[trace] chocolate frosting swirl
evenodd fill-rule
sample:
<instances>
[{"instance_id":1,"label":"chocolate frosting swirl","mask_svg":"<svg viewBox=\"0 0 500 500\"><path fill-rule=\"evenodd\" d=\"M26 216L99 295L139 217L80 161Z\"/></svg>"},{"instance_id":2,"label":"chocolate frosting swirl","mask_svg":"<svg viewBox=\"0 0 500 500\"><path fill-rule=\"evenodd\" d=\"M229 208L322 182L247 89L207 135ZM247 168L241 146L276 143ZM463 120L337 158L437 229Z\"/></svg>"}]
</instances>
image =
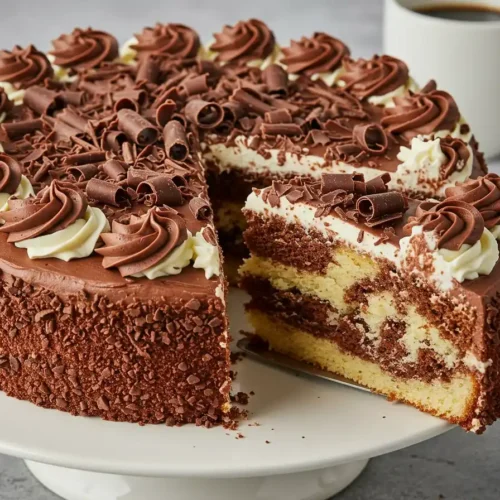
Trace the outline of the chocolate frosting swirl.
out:
<instances>
[{"instance_id":1,"label":"chocolate frosting swirl","mask_svg":"<svg viewBox=\"0 0 500 500\"><path fill-rule=\"evenodd\" d=\"M450 187L445 190L445 196L449 199L462 201L468 203L478 209L488 230L500 224L500 177L496 174L490 173L485 176L472 179L454 187Z\"/></svg>"},{"instance_id":2,"label":"chocolate frosting swirl","mask_svg":"<svg viewBox=\"0 0 500 500\"><path fill-rule=\"evenodd\" d=\"M136 34L137 43L130 45L132 49L138 52L138 58L154 55L166 56L177 59L188 59L196 57L200 46L200 40L198 34L192 29L184 25L171 23L167 24L158 23L153 27L146 27L140 34Z\"/></svg>"},{"instance_id":3,"label":"chocolate frosting swirl","mask_svg":"<svg viewBox=\"0 0 500 500\"><path fill-rule=\"evenodd\" d=\"M289 73L298 74L304 74L308 76L319 73L333 72L341 65L342 59L350 54L350 50L343 42L324 33L315 33L311 38L303 37L298 41L291 41L290 47L282 48L283 56L280 61L282 64L286 65Z\"/></svg>"},{"instance_id":4,"label":"chocolate frosting swirl","mask_svg":"<svg viewBox=\"0 0 500 500\"><path fill-rule=\"evenodd\" d=\"M440 203L426 207L429 209L421 211L416 217L410 218L409 223L404 226L404 230L406 234L410 234L412 227L418 225L423 227L423 231L429 231L434 232L437 238L437 247L455 251L459 250L463 244L473 245L481 238L484 228L484 222L480 212L472 205L463 201L452 199L448 199Z\"/></svg>"},{"instance_id":5,"label":"chocolate frosting swirl","mask_svg":"<svg viewBox=\"0 0 500 500\"><path fill-rule=\"evenodd\" d=\"M461 171L466 165L470 157L471 153L466 143L460 139L449 136L440 140L440 147L447 159L447 161L441 168L443 178L447 178L456 171Z\"/></svg>"},{"instance_id":6,"label":"chocolate frosting swirl","mask_svg":"<svg viewBox=\"0 0 500 500\"><path fill-rule=\"evenodd\" d=\"M409 140L418 135L427 135L440 130L453 130L457 124L460 118L460 113L457 105L452 96L445 91L433 89L427 92L414 93L410 92L405 96L393 98L395 106L391 108L384 108L384 116L381 121L382 124L390 133L402 135L405 139Z\"/></svg>"},{"instance_id":7,"label":"chocolate frosting swirl","mask_svg":"<svg viewBox=\"0 0 500 500\"><path fill-rule=\"evenodd\" d=\"M85 194L71 184L54 180L48 187L39 192L36 197L23 200L9 200L10 211L1 214L6 223L0 228L0 232L9 233L8 242L14 243L65 229L78 219L83 218L88 205Z\"/></svg>"},{"instance_id":8,"label":"chocolate frosting swirl","mask_svg":"<svg viewBox=\"0 0 500 500\"><path fill-rule=\"evenodd\" d=\"M214 34L215 41L209 48L210 51L217 53L215 61L224 63L237 62L245 63L252 60L260 59L264 59L272 53L275 45L275 39L274 35L267 25L261 21L256 19L251 19L247 21L241 21L233 26L226 25L223 29L221 33Z\"/></svg>"},{"instance_id":9,"label":"chocolate frosting swirl","mask_svg":"<svg viewBox=\"0 0 500 500\"><path fill-rule=\"evenodd\" d=\"M94 30L91 28L84 30L76 27L71 34L63 34L52 42L54 48L50 53L54 58L54 63L62 67L71 68L75 70L95 68L105 61L112 61L118 57L119 52L117 40L111 35L105 32Z\"/></svg>"},{"instance_id":10,"label":"chocolate frosting swirl","mask_svg":"<svg viewBox=\"0 0 500 500\"><path fill-rule=\"evenodd\" d=\"M2 153L0 155L0 193L14 194L16 191L21 181L22 173L21 165L14 158Z\"/></svg>"},{"instance_id":11,"label":"chocolate frosting swirl","mask_svg":"<svg viewBox=\"0 0 500 500\"><path fill-rule=\"evenodd\" d=\"M384 55L380 56L376 55L372 59L368 60L363 59L353 60L349 58L345 58L343 64L345 72L340 79L345 83L344 89L349 91L360 99L364 99L373 96L377 96L384 95L407 83L409 75L409 70L404 62L391 56Z\"/></svg>"},{"instance_id":12,"label":"chocolate frosting swirl","mask_svg":"<svg viewBox=\"0 0 500 500\"><path fill-rule=\"evenodd\" d=\"M170 209L156 207L151 209L141 217L132 215L128 223L113 221L112 232L100 234L106 246L95 250L103 257L103 268L117 267L122 276L134 275L146 270L157 264L178 246L182 244L187 238L187 230L184 220Z\"/></svg>"},{"instance_id":13,"label":"chocolate frosting swirl","mask_svg":"<svg viewBox=\"0 0 500 500\"><path fill-rule=\"evenodd\" d=\"M16 89L26 88L43 82L45 78L50 78L53 74L53 69L45 54L37 50L32 44L24 48L16 45L11 51L3 50L0 51L0 82L10 82Z\"/></svg>"}]
</instances>

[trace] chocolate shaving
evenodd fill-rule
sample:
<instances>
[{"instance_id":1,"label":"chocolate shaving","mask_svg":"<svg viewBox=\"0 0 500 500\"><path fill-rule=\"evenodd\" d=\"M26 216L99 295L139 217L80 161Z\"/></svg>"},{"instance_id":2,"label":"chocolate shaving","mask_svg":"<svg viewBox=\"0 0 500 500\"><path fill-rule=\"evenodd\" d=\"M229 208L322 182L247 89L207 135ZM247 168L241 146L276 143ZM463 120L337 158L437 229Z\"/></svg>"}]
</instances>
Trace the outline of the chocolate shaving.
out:
<instances>
[{"instance_id":1,"label":"chocolate shaving","mask_svg":"<svg viewBox=\"0 0 500 500\"><path fill-rule=\"evenodd\" d=\"M158 173L152 170L145 169L129 168L127 172L127 185L133 188L135 188L142 182L159 175Z\"/></svg>"},{"instance_id":2,"label":"chocolate shaving","mask_svg":"<svg viewBox=\"0 0 500 500\"><path fill-rule=\"evenodd\" d=\"M91 163L98 163L104 161L106 158L106 153L103 151L91 151L93 152L88 152L69 155L63 158L63 164L68 165L79 165Z\"/></svg>"},{"instance_id":3,"label":"chocolate shaving","mask_svg":"<svg viewBox=\"0 0 500 500\"><path fill-rule=\"evenodd\" d=\"M309 131L305 139L305 142L310 145L315 146L319 145L323 146L331 142L330 138L326 133L321 130L314 129Z\"/></svg>"},{"instance_id":4,"label":"chocolate shaving","mask_svg":"<svg viewBox=\"0 0 500 500\"><path fill-rule=\"evenodd\" d=\"M278 109L265 113L264 118L266 123L274 124L287 123L292 123L292 117L290 111L286 109Z\"/></svg>"},{"instance_id":5,"label":"chocolate shaving","mask_svg":"<svg viewBox=\"0 0 500 500\"><path fill-rule=\"evenodd\" d=\"M41 115L52 113L58 109L62 108L65 104L57 92L53 91L41 86L32 86L27 88L23 99L24 104L37 113Z\"/></svg>"},{"instance_id":6,"label":"chocolate shaving","mask_svg":"<svg viewBox=\"0 0 500 500\"><path fill-rule=\"evenodd\" d=\"M224 115L222 108L219 104L205 101L200 99L194 99L187 103L185 110L185 114L188 120L197 126L203 129L211 129L217 127L223 121Z\"/></svg>"},{"instance_id":7,"label":"chocolate shaving","mask_svg":"<svg viewBox=\"0 0 500 500\"><path fill-rule=\"evenodd\" d=\"M155 84L158 80L160 73L160 69L157 60L153 56L149 56L140 59L138 63L136 78L136 82L144 81Z\"/></svg>"},{"instance_id":8,"label":"chocolate shaving","mask_svg":"<svg viewBox=\"0 0 500 500\"><path fill-rule=\"evenodd\" d=\"M251 110L257 113L257 114L264 115L265 113L273 110L273 106L266 103L262 100L261 95L257 92L251 89L245 88L237 88L233 93L230 99L233 101L238 102L244 105Z\"/></svg>"},{"instance_id":9,"label":"chocolate shaving","mask_svg":"<svg viewBox=\"0 0 500 500\"><path fill-rule=\"evenodd\" d=\"M104 173L110 178L116 181L120 181L126 178L127 172L127 164L114 159L106 161L102 167Z\"/></svg>"},{"instance_id":10,"label":"chocolate shaving","mask_svg":"<svg viewBox=\"0 0 500 500\"><path fill-rule=\"evenodd\" d=\"M356 125L353 129L352 135L355 140L363 149L365 151L372 155L382 155L388 150L388 138L383 128L379 124L373 123L372 124Z\"/></svg>"},{"instance_id":11,"label":"chocolate shaving","mask_svg":"<svg viewBox=\"0 0 500 500\"><path fill-rule=\"evenodd\" d=\"M181 192L170 176L161 174L150 178L140 183L136 189L139 198L144 198L144 203L147 205L155 205L160 206L164 205L175 206L183 205L183 198Z\"/></svg>"},{"instance_id":12,"label":"chocolate shaving","mask_svg":"<svg viewBox=\"0 0 500 500\"><path fill-rule=\"evenodd\" d=\"M175 102L171 99L167 99L166 101L159 106L156 110L155 116L156 122L158 126L163 127L172 119L173 115L176 110L177 106Z\"/></svg>"},{"instance_id":13,"label":"chocolate shaving","mask_svg":"<svg viewBox=\"0 0 500 500\"><path fill-rule=\"evenodd\" d=\"M189 96L197 95L205 93L209 90L208 81L208 74L203 74L198 76L197 76L184 80L180 86L181 89Z\"/></svg>"},{"instance_id":14,"label":"chocolate shaving","mask_svg":"<svg viewBox=\"0 0 500 500\"><path fill-rule=\"evenodd\" d=\"M363 182L363 176L359 174L322 174L321 181L321 191L323 194L339 190L341 190L348 193L352 193L356 192L355 185L355 181Z\"/></svg>"},{"instance_id":15,"label":"chocolate shaving","mask_svg":"<svg viewBox=\"0 0 500 500\"><path fill-rule=\"evenodd\" d=\"M391 179L390 175L387 171L386 173L380 175L366 182L366 194L373 194L386 192L388 189L387 185Z\"/></svg>"},{"instance_id":16,"label":"chocolate shaving","mask_svg":"<svg viewBox=\"0 0 500 500\"><path fill-rule=\"evenodd\" d=\"M8 138L12 140L23 136L27 134L30 134L37 130L41 130L43 126L43 123L41 119L35 119L31 120L25 120L16 122L8 123L3 123L1 126L2 129L8 137Z\"/></svg>"},{"instance_id":17,"label":"chocolate shaving","mask_svg":"<svg viewBox=\"0 0 500 500\"><path fill-rule=\"evenodd\" d=\"M59 92L59 96L64 103L71 105L77 106L81 106L84 102L84 98L85 94L81 91L74 91L64 90L66 91Z\"/></svg>"},{"instance_id":18,"label":"chocolate shaving","mask_svg":"<svg viewBox=\"0 0 500 500\"><path fill-rule=\"evenodd\" d=\"M59 121L67 124L81 132L87 131L88 127L88 120L79 114L71 108L66 108L56 115L56 123Z\"/></svg>"},{"instance_id":19,"label":"chocolate shaving","mask_svg":"<svg viewBox=\"0 0 500 500\"><path fill-rule=\"evenodd\" d=\"M236 102L231 102L231 101L222 105L224 116L223 122L227 122L233 125L241 118L244 116L245 112L244 106L240 103Z\"/></svg>"},{"instance_id":20,"label":"chocolate shaving","mask_svg":"<svg viewBox=\"0 0 500 500\"><path fill-rule=\"evenodd\" d=\"M204 199L200 197L193 197L189 203L189 207L196 219L201 220L205 220L209 219L212 215L212 210L208 202Z\"/></svg>"},{"instance_id":21,"label":"chocolate shaving","mask_svg":"<svg viewBox=\"0 0 500 500\"><path fill-rule=\"evenodd\" d=\"M158 135L158 130L152 126L150 122L134 111L129 109L122 109L117 113L118 123L118 128L125 133L126 136L136 144L143 146L156 142Z\"/></svg>"},{"instance_id":22,"label":"chocolate shaving","mask_svg":"<svg viewBox=\"0 0 500 500\"><path fill-rule=\"evenodd\" d=\"M98 165L94 164L81 164L83 165L72 166L68 168L68 173L72 174L78 182L86 181L94 177L98 172Z\"/></svg>"},{"instance_id":23,"label":"chocolate shaving","mask_svg":"<svg viewBox=\"0 0 500 500\"><path fill-rule=\"evenodd\" d=\"M280 135L287 136L297 136L302 135L302 130L299 125L291 123L261 123L261 131L264 136L276 136Z\"/></svg>"},{"instance_id":24,"label":"chocolate shaving","mask_svg":"<svg viewBox=\"0 0 500 500\"><path fill-rule=\"evenodd\" d=\"M115 206L120 206L129 203L129 197L127 191L120 186L103 180L93 178L88 181L86 188L86 193L89 199L93 199L100 203Z\"/></svg>"},{"instance_id":25,"label":"chocolate shaving","mask_svg":"<svg viewBox=\"0 0 500 500\"><path fill-rule=\"evenodd\" d=\"M163 135L166 154L170 159L181 162L185 160L189 153L189 149L185 129L182 124L175 120L171 120L164 126Z\"/></svg>"},{"instance_id":26,"label":"chocolate shaving","mask_svg":"<svg viewBox=\"0 0 500 500\"><path fill-rule=\"evenodd\" d=\"M106 131L103 135L102 144L102 148L106 150L110 149L116 153L120 152L122 146L125 142L127 140L126 136L123 132L117 131Z\"/></svg>"},{"instance_id":27,"label":"chocolate shaving","mask_svg":"<svg viewBox=\"0 0 500 500\"><path fill-rule=\"evenodd\" d=\"M268 88L268 92L271 94L275 94L281 96L286 96L288 89L288 75L286 71L280 66L276 64L272 64L262 71L262 79L266 84Z\"/></svg>"},{"instance_id":28,"label":"chocolate shaving","mask_svg":"<svg viewBox=\"0 0 500 500\"><path fill-rule=\"evenodd\" d=\"M365 224L369 227L373 227L402 218L407 206L405 198L401 193L393 191L384 193L370 194L359 198L356 205L357 210L366 220Z\"/></svg>"}]
</instances>

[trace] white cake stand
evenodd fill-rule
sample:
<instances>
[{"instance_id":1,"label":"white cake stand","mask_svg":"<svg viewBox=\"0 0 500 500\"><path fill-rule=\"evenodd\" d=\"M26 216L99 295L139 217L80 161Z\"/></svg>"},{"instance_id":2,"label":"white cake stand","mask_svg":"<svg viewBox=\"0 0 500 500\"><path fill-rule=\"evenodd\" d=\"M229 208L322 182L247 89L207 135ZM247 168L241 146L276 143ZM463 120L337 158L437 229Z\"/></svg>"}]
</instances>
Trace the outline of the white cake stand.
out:
<instances>
[{"instance_id":1,"label":"white cake stand","mask_svg":"<svg viewBox=\"0 0 500 500\"><path fill-rule=\"evenodd\" d=\"M234 391L256 392L249 400L250 419L242 423L237 432L220 428L207 429L190 426L175 428L107 422L91 418L75 417L61 412L41 409L31 404L0 395L0 452L25 459L30 470L45 486L67 500L235 500L325 500L345 488L360 474L370 458L420 442L449 430L452 426L404 405L388 403L384 398L322 380L297 375L264 365L247 358L237 363L235 369L238 373ZM243 293L231 291L232 335L245 327L242 313Z\"/></svg>"}]
</instances>

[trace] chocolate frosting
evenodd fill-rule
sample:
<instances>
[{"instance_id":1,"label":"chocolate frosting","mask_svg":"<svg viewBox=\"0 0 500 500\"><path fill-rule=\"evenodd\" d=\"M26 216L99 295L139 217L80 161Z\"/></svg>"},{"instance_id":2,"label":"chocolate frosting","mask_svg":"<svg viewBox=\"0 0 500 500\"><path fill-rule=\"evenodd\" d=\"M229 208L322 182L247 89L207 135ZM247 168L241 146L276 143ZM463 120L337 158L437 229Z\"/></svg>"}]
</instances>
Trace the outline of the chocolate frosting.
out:
<instances>
[{"instance_id":1,"label":"chocolate frosting","mask_svg":"<svg viewBox=\"0 0 500 500\"><path fill-rule=\"evenodd\" d=\"M14 194L16 191L21 181L22 173L22 168L18 161L5 154L0 153L0 193Z\"/></svg>"},{"instance_id":2,"label":"chocolate frosting","mask_svg":"<svg viewBox=\"0 0 500 500\"><path fill-rule=\"evenodd\" d=\"M5 221L4 225L0 227L0 232L9 233L8 241L12 243L21 241L62 230L84 216L87 206L86 196L72 184L54 181L49 186L38 193L36 197L20 200L9 200L9 211L2 213L2 217Z\"/></svg>"},{"instance_id":3,"label":"chocolate frosting","mask_svg":"<svg viewBox=\"0 0 500 500\"><path fill-rule=\"evenodd\" d=\"M344 89L349 91L357 97L363 99L373 96L377 96L384 95L395 90L399 87L406 84L409 76L408 68L404 62L390 56L384 55L380 56L376 55L370 60L361 59L355 60L348 58L344 59L343 64L345 72L342 75L341 79L345 84Z\"/></svg>"},{"instance_id":4,"label":"chocolate frosting","mask_svg":"<svg viewBox=\"0 0 500 500\"><path fill-rule=\"evenodd\" d=\"M416 217L411 217L408 224L403 227L406 234L411 234L411 228L417 225L422 226L424 231L430 231L435 233L437 240L437 247L455 251L459 250L463 244L473 245L481 238L485 225L480 212L472 205L463 201L452 199L448 199L440 203L426 207L428 209L419 213Z\"/></svg>"},{"instance_id":5,"label":"chocolate frosting","mask_svg":"<svg viewBox=\"0 0 500 500\"><path fill-rule=\"evenodd\" d=\"M339 68L344 57L350 54L349 48L341 41L325 33L315 33L311 38L303 37L298 41L291 41L290 47L283 47L282 51L284 55L279 61L286 66L289 73L296 74L304 74L308 76L320 73L332 72Z\"/></svg>"},{"instance_id":6,"label":"chocolate frosting","mask_svg":"<svg viewBox=\"0 0 500 500\"><path fill-rule=\"evenodd\" d=\"M446 197L449 199L462 201L468 203L478 209L483 218L486 229L491 229L500 224L500 177L496 174L490 173L485 176L472 179L454 187L450 187L445 190Z\"/></svg>"},{"instance_id":7,"label":"chocolate frosting","mask_svg":"<svg viewBox=\"0 0 500 500\"><path fill-rule=\"evenodd\" d=\"M104 247L96 249L96 252L103 256L103 267L107 269L117 267L122 276L134 275L152 267L168 256L171 251L184 242L187 238L187 230L184 220L171 209L159 208L152 208L145 215L140 217L132 215L128 223L113 221L112 232L100 234L105 244Z\"/></svg>"},{"instance_id":8,"label":"chocolate frosting","mask_svg":"<svg viewBox=\"0 0 500 500\"><path fill-rule=\"evenodd\" d=\"M196 57L200 47L200 40L198 34L193 30L185 25L172 23L166 24L157 23L154 27L147 27L139 34L135 34L137 42L130 47L137 52L140 59L150 55L166 56L177 59L188 59Z\"/></svg>"},{"instance_id":9,"label":"chocolate frosting","mask_svg":"<svg viewBox=\"0 0 500 500\"><path fill-rule=\"evenodd\" d=\"M444 91L434 89L432 85L427 85L427 92L413 93L409 91L407 95L393 98L395 106L386 108L381 123L390 133L402 135L407 141L418 135L427 135L440 130L453 130L460 119L460 114L457 104L451 95Z\"/></svg>"},{"instance_id":10,"label":"chocolate frosting","mask_svg":"<svg viewBox=\"0 0 500 500\"><path fill-rule=\"evenodd\" d=\"M440 140L440 146L442 151L447 158L447 162L441 167L442 175L445 179L452 174L457 171L461 171L466 165L470 157L471 153L466 143L461 139L449 137Z\"/></svg>"},{"instance_id":11,"label":"chocolate frosting","mask_svg":"<svg viewBox=\"0 0 500 500\"><path fill-rule=\"evenodd\" d=\"M0 82L10 82L16 89L27 88L33 85L42 83L45 79L53 77L53 69L51 64L44 53L37 50L32 44L24 48L15 45L12 51L0 50Z\"/></svg>"},{"instance_id":12,"label":"chocolate frosting","mask_svg":"<svg viewBox=\"0 0 500 500\"><path fill-rule=\"evenodd\" d=\"M223 29L221 33L214 34L215 41L209 48L209 50L216 53L216 61L224 63L245 63L253 60L264 59L270 55L274 49L275 43L274 35L267 25L261 21L256 19L251 19L247 21L241 21L233 26L226 25Z\"/></svg>"},{"instance_id":13,"label":"chocolate frosting","mask_svg":"<svg viewBox=\"0 0 500 500\"><path fill-rule=\"evenodd\" d=\"M111 35L105 32L94 30L90 28L85 29L75 28L71 34L63 34L52 42L54 48L50 53L54 58L54 63L59 66L76 70L94 68L106 61L112 61L118 57L119 53L117 40Z\"/></svg>"}]
</instances>

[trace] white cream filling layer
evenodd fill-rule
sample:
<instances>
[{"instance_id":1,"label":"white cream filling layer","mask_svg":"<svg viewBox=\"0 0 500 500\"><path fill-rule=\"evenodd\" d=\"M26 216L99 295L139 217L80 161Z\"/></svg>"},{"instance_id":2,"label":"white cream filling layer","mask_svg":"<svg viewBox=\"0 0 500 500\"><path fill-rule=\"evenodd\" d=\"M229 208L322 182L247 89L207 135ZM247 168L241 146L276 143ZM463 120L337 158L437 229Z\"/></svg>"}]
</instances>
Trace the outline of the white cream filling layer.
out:
<instances>
[{"instance_id":1,"label":"white cream filling layer","mask_svg":"<svg viewBox=\"0 0 500 500\"><path fill-rule=\"evenodd\" d=\"M67 262L73 259L85 258L91 255L94 250L97 241L101 233L109 230L109 223L103 212L99 208L88 207L84 218L76 220L74 223L64 229L51 234L40 236L16 243L16 247L27 249L29 259L56 258Z\"/></svg>"},{"instance_id":2,"label":"white cream filling layer","mask_svg":"<svg viewBox=\"0 0 500 500\"><path fill-rule=\"evenodd\" d=\"M11 83L7 82L0 82L0 87L2 87L7 95L10 101L17 105L22 104L24 99L25 91L24 89L15 89Z\"/></svg>"},{"instance_id":3,"label":"white cream filling layer","mask_svg":"<svg viewBox=\"0 0 500 500\"><path fill-rule=\"evenodd\" d=\"M11 195L7 193L0 193L0 212L4 212L9 210L8 201L10 198L25 199L31 196L34 196L34 191L32 186L30 182L26 176L22 175L21 177L21 181L15 193Z\"/></svg>"},{"instance_id":4,"label":"white cream filling layer","mask_svg":"<svg viewBox=\"0 0 500 500\"><path fill-rule=\"evenodd\" d=\"M456 170L446 179L442 179L441 167L446 163L447 159L440 146L440 139L429 140L425 141L418 137L412 139L410 148L402 146L397 157L402 163L398 167L396 172L391 174L391 180L389 184L390 189L400 189L400 183L403 179L407 184L419 186L419 190L428 192L441 197L445 196L445 188L458 182L463 182L469 178L472 172L474 154L468 145L469 157L465 165L462 166L461 170Z\"/></svg>"},{"instance_id":5,"label":"white cream filling layer","mask_svg":"<svg viewBox=\"0 0 500 500\"><path fill-rule=\"evenodd\" d=\"M209 279L213 276L219 276L221 269L219 250L218 246L212 244L205 240L202 233L205 230L202 230L197 233L193 239L193 247L195 260L192 267L204 270L206 279Z\"/></svg>"},{"instance_id":6,"label":"white cream filling layer","mask_svg":"<svg viewBox=\"0 0 500 500\"><path fill-rule=\"evenodd\" d=\"M265 157L247 146L247 138L243 135L235 137L234 146L227 146L221 143L202 143L204 160L211 161L222 171L239 170L250 173L261 174L269 173L284 176L306 175L319 180L323 173L359 173L364 175L365 180L370 180L386 172L376 168L365 166L353 166L347 163L340 161L325 162L324 158L308 154L307 148L300 154L289 152L284 152L284 162L279 160L283 155L282 151L275 149L269 150L269 157ZM421 193L427 195L435 193L435 189L430 190L430 182L436 174L434 170L430 174L428 183L422 182L421 177L427 173L425 165L407 161L404 166L399 166L396 172L390 172L391 178L389 188L415 193ZM439 188L439 194L444 193L445 187L454 186L456 181L465 180L472 170L473 158L471 153L469 161L462 171L453 173L449 178L443 181Z\"/></svg>"}]
</instances>

